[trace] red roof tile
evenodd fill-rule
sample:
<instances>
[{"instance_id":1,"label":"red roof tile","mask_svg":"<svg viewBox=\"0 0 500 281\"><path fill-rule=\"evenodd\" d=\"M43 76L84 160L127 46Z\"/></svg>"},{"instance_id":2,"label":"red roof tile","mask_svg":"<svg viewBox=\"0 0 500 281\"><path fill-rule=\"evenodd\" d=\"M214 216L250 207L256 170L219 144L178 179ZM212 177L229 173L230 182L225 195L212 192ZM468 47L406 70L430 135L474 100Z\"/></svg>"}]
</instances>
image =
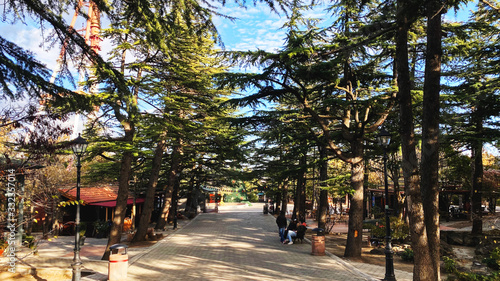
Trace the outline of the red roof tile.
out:
<instances>
[{"instance_id":1,"label":"red roof tile","mask_svg":"<svg viewBox=\"0 0 500 281\"><path fill-rule=\"evenodd\" d=\"M118 186L110 185L94 187L80 187L80 199L84 201L83 204L85 205L89 204L90 205L97 205L98 202L115 201L117 197L118 190ZM76 200L76 188L63 188L58 190L62 191L63 196L70 198L72 200ZM134 199L130 194L128 199Z\"/></svg>"}]
</instances>

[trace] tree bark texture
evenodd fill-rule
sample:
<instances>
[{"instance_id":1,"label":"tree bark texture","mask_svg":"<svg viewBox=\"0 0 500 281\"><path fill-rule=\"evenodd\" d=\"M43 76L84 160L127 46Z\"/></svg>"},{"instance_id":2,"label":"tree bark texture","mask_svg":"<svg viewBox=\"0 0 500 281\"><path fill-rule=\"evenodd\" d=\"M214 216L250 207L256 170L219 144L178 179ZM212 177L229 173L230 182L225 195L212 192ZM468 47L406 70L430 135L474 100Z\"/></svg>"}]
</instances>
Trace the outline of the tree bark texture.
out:
<instances>
[{"instance_id":1,"label":"tree bark texture","mask_svg":"<svg viewBox=\"0 0 500 281\"><path fill-rule=\"evenodd\" d=\"M363 215L363 201L364 191L363 187L364 175L363 146L363 141L360 139L356 139L351 142L353 157L353 161L351 165L351 187L355 190L350 200L349 218L348 227L348 233L346 246L344 254L345 257L361 257L362 251L362 237Z\"/></svg>"},{"instance_id":2,"label":"tree bark texture","mask_svg":"<svg viewBox=\"0 0 500 281\"><path fill-rule=\"evenodd\" d=\"M154 205L155 194L158 183L159 176L161 168L162 160L164 154L165 146L165 142L166 141L162 140L158 142L153 159L151 173L149 179L145 197L145 201L143 205L142 211L137 230L132 241L134 242L143 241L145 240Z\"/></svg>"},{"instance_id":3,"label":"tree bark texture","mask_svg":"<svg viewBox=\"0 0 500 281\"><path fill-rule=\"evenodd\" d=\"M405 189L411 240L414 253L414 261L413 280L418 281L430 280L432 268L431 259L427 241L427 234L424 219L424 212L420 188L418 162L416 150L416 143L414 129L414 123L412 99L411 92L412 82L410 76L408 49L408 31L409 27L408 14L412 12L407 5L407 0L398 0L397 4L398 8L397 17L397 21L398 27L396 39L396 60L397 74L398 94L400 109L400 126L402 149L402 166Z\"/></svg>"},{"instance_id":4,"label":"tree bark texture","mask_svg":"<svg viewBox=\"0 0 500 281\"><path fill-rule=\"evenodd\" d=\"M276 214L280 214L281 210L285 210L286 212L286 209L280 209L281 204L282 206L283 201L282 197L282 193L279 189L275 196L275 200L274 205L275 203L274 212Z\"/></svg>"},{"instance_id":5,"label":"tree bark texture","mask_svg":"<svg viewBox=\"0 0 500 281\"><path fill-rule=\"evenodd\" d=\"M482 190L483 166L483 161L482 152L483 144L479 135L473 141L473 160L472 191L472 196L471 194L472 202L472 229L471 234L476 235L482 233ZM475 120L477 131L480 132L482 131L482 120L476 116Z\"/></svg>"},{"instance_id":6,"label":"tree bark texture","mask_svg":"<svg viewBox=\"0 0 500 281\"><path fill-rule=\"evenodd\" d=\"M299 180L297 179L295 179L295 185L293 201L294 201L293 209L291 219L298 219L298 206L299 202L298 193L299 185Z\"/></svg>"},{"instance_id":7,"label":"tree bark texture","mask_svg":"<svg viewBox=\"0 0 500 281\"><path fill-rule=\"evenodd\" d=\"M167 185L164 192L164 202L160 216L158 217L155 229L164 229L166 226L172 201L172 197L173 191L177 176L180 172L180 164L182 160L182 149L181 145L177 145L173 147L172 154L172 159L171 168L169 172L168 177Z\"/></svg>"},{"instance_id":8,"label":"tree bark texture","mask_svg":"<svg viewBox=\"0 0 500 281\"><path fill-rule=\"evenodd\" d=\"M440 243L439 220L439 173L439 122L440 110L439 98L440 90L441 58L442 54L441 37L442 30L441 25L441 1L436 0L427 2L427 39L426 58L423 102L422 135L421 168L421 187L424 210L424 217L427 233L429 250L433 267L431 271L435 274L430 277L429 281L440 280Z\"/></svg>"},{"instance_id":9,"label":"tree bark texture","mask_svg":"<svg viewBox=\"0 0 500 281\"><path fill-rule=\"evenodd\" d=\"M174 230L176 226L174 220L176 219L178 212L178 199L179 186L180 184L178 179L176 178L174 182L174 184L171 199L171 204L169 212L168 219L170 222L174 221ZM217 200L217 198L214 199Z\"/></svg>"},{"instance_id":10,"label":"tree bark texture","mask_svg":"<svg viewBox=\"0 0 500 281\"><path fill-rule=\"evenodd\" d=\"M119 183L118 196L117 194L116 205L115 210L108 241L105 252L101 260L109 260L110 251L109 247L115 244L120 243L121 239L122 232L124 220L127 208L127 202L129 194L129 180L131 172L131 166L133 158L133 153L130 151L125 151L123 155L121 162Z\"/></svg>"},{"instance_id":11,"label":"tree bark texture","mask_svg":"<svg viewBox=\"0 0 500 281\"><path fill-rule=\"evenodd\" d=\"M306 215L306 174L307 156L305 153L301 158L299 162L301 167L300 170L300 184L298 184L298 196L299 202L298 209L298 220L300 221L304 221L305 223Z\"/></svg>"},{"instance_id":12,"label":"tree bark texture","mask_svg":"<svg viewBox=\"0 0 500 281\"><path fill-rule=\"evenodd\" d=\"M281 195L281 210L285 212L287 211L288 197L287 199L288 191L288 186L286 181L285 180L282 184Z\"/></svg>"},{"instance_id":13,"label":"tree bark texture","mask_svg":"<svg viewBox=\"0 0 500 281\"><path fill-rule=\"evenodd\" d=\"M318 224L318 228L325 229L326 225L326 220L328 208L328 192L326 189L320 188L320 195L318 212L317 216ZM326 185L326 181L328 177L328 168L327 149L326 145L321 143L319 147L320 157L319 179L320 183L320 187L324 187Z\"/></svg>"}]
</instances>

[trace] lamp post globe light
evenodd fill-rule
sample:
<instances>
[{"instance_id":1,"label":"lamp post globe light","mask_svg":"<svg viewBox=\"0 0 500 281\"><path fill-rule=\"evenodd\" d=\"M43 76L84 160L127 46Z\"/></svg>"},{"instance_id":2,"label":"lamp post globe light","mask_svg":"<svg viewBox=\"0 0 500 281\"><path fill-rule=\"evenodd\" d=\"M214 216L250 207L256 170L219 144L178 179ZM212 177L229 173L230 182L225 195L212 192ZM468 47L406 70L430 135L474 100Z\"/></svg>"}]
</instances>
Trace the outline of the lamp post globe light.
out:
<instances>
[{"instance_id":1,"label":"lamp post globe light","mask_svg":"<svg viewBox=\"0 0 500 281\"><path fill-rule=\"evenodd\" d=\"M385 208L386 230L386 238L385 236L386 244L385 250L386 260L386 269L384 281L396 281L394 271L393 256L393 252L391 242L391 233L389 211L389 193L388 188L387 165L387 148L390 144L391 136L389 132L382 128L379 133L377 137L379 145L383 147L384 153L384 158L383 156L384 164L384 173L385 195Z\"/></svg>"},{"instance_id":2,"label":"lamp post globe light","mask_svg":"<svg viewBox=\"0 0 500 281\"><path fill-rule=\"evenodd\" d=\"M77 138L71 142L71 147L74 154L77 158L77 182L76 199L77 203L76 207L75 230L75 240L74 257L72 265L73 271L72 277L72 281L79 281L81 278L81 268L82 264L80 256L80 182L81 164L81 160L87 148L88 144L87 140L83 138L79 135Z\"/></svg>"}]
</instances>

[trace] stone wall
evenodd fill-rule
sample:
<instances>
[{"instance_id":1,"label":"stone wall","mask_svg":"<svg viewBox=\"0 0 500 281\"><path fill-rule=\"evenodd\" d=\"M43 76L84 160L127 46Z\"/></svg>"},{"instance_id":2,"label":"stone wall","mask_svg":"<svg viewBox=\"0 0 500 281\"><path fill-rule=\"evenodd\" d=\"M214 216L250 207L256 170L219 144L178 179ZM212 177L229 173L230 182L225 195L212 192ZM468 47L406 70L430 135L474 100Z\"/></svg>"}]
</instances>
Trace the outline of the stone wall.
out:
<instances>
[{"instance_id":1,"label":"stone wall","mask_svg":"<svg viewBox=\"0 0 500 281\"><path fill-rule=\"evenodd\" d=\"M500 230L491 230L489 231L484 231L483 234L475 236L471 235L470 231L441 231L441 241L442 241L450 245L456 245L463 246L476 247L475 251L476 255L487 255L494 249L500 246Z\"/></svg>"},{"instance_id":2,"label":"stone wall","mask_svg":"<svg viewBox=\"0 0 500 281\"><path fill-rule=\"evenodd\" d=\"M469 246L474 247L478 245L479 245L480 241L481 238L477 236L472 236L470 232L471 231L447 231L441 230L440 233L441 240L451 245Z\"/></svg>"}]
</instances>

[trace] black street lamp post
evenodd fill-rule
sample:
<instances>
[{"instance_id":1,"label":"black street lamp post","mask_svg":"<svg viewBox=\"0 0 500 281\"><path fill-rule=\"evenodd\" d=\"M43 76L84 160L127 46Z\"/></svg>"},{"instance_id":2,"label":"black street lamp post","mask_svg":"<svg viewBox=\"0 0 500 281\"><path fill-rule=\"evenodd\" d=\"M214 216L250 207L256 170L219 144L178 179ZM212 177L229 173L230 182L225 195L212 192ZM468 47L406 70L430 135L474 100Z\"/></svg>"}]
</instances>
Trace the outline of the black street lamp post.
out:
<instances>
[{"instance_id":1,"label":"black street lamp post","mask_svg":"<svg viewBox=\"0 0 500 281\"><path fill-rule=\"evenodd\" d=\"M385 249L386 261L386 269L384 281L396 281L394 271L393 256L393 252L391 242L392 238L391 237L390 221L389 212L389 192L388 188L387 165L387 148L390 142L391 136L389 132L382 128L377 138L379 143L383 148L384 152L384 158L383 156L384 164L384 170L385 192L385 208L386 230L386 245Z\"/></svg>"},{"instance_id":2,"label":"black street lamp post","mask_svg":"<svg viewBox=\"0 0 500 281\"><path fill-rule=\"evenodd\" d=\"M72 277L72 281L79 281L81 278L81 270L82 264L80 256L80 190L81 158L85 152L87 148L88 144L87 140L83 138L80 135L72 142L71 147L73 152L77 158L77 182L76 199L77 203L76 207L75 230L75 240L74 257L72 265L73 271Z\"/></svg>"}]
</instances>

